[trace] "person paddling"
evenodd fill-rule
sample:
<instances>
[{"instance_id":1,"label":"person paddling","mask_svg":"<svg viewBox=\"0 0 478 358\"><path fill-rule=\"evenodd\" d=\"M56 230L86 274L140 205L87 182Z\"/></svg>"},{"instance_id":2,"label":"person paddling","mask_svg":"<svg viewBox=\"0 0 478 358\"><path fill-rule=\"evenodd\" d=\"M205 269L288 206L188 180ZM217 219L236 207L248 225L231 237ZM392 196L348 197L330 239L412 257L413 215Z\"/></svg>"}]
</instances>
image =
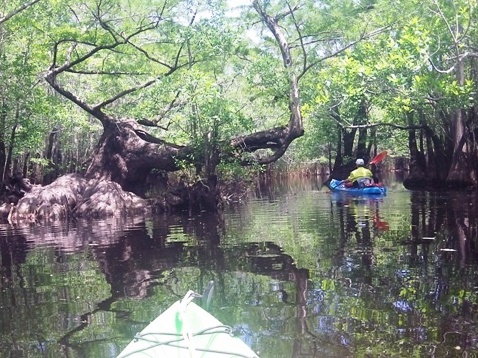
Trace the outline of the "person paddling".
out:
<instances>
[{"instance_id":1,"label":"person paddling","mask_svg":"<svg viewBox=\"0 0 478 358\"><path fill-rule=\"evenodd\" d=\"M351 172L347 179L341 181L341 184L345 184L346 187L364 187L369 186L374 184L373 175L372 171L364 167L365 164L363 159L360 158L355 161L357 168L352 171Z\"/></svg>"}]
</instances>

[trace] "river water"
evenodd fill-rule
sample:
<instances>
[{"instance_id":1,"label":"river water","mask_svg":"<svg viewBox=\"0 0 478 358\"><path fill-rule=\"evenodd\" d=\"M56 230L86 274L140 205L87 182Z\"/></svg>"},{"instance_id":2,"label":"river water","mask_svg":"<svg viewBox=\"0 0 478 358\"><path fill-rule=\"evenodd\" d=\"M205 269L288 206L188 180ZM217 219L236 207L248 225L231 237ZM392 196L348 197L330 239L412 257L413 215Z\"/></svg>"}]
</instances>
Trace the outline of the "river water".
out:
<instances>
[{"instance_id":1,"label":"river water","mask_svg":"<svg viewBox=\"0 0 478 358\"><path fill-rule=\"evenodd\" d=\"M159 215L150 218L118 219L101 222L77 222L55 226L41 225L22 227L0 225L0 357L116 357L137 332L189 290L202 292L212 279L216 284L208 310L263 357L478 357L478 260L477 197L475 193L434 193L410 192L391 180L387 196L379 199L332 195L315 180L278 181L259 185L250 200L226 209L221 216L202 215L197 217Z\"/></svg>"}]
</instances>

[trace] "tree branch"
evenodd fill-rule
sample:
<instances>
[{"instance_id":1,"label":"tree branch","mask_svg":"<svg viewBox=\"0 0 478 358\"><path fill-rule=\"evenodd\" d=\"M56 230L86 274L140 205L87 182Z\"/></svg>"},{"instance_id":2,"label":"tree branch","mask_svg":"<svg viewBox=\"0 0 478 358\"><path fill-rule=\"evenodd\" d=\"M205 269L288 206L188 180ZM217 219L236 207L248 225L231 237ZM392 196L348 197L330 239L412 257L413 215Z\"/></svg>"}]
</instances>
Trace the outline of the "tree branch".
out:
<instances>
[{"instance_id":1,"label":"tree branch","mask_svg":"<svg viewBox=\"0 0 478 358\"><path fill-rule=\"evenodd\" d=\"M333 58L337 56L341 53L352 47L361 41L375 36L381 33L387 29L387 27L383 27L383 28L376 29L366 34L362 34L359 39L358 39L349 43L343 47L330 54L319 59L309 64L303 72L300 77L311 68L314 67L320 63L330 58Z\"/></svg>"},{"instance_id":2,"label":"tree branch","mask_svg":"<svg viewBox=\"0 0 478 358\"><path fill-rule=\"evenodd\" d=\"M289 105L290 115L287 127L281 127L249 135L247 139L251 140L255 142L255 146L250 145L246 145L247 150L255 148L260 149L271 149L275 151L271 154L256 158L257 163L264 164L272 163L281 157L286 151L292 141L297 138L303 135L304 131L300 106L300 101L298 80L293 68L293 62L288 42L286 38L278 24L278 20L289 14L292 14L298 7L291 8L290 5L287 13L273 17L266 13L265 9L260 5L259 0L254 0L252 5L264 23L273 35L280 50L282 55L283 66L287 70L289 81ZM247 143L246 137L242 137L242 140ZM273 140L269 137L272 136Z\"/></svg>"},{"instance_id":3,"label":"tree branch","mask_svg":"<svg viewBox=\"0 0 478 358\"><path fill-rule=\"evenodd\" d=\"M172 101L168 105L154 120L144 119L144 118L137 120L138 124L151 127L156 127L164 130L168 130L171 123L171 121L165 126L160 126L158 123L174 108L180 107L182 103L177 103L177 101L181 92L179 91L178 91Z\"/></svg>"},{"instance_id":4,"label":"tree branch","mask_svg":"<svg viewBox=\"0 0 478 358\"><path fill-rule=\"evenodd\" d=\"M41 0L34 0L23 5L4 16L5 17L0 18L0 25L9 20L14 16L38 2Z\"/></svg>"},{"instance_id":5,"label":"tree branch","mask_svg":"<svg viewBox=\"0 0 478 358\"><path fill-rule=\"evenodd\" d=\"M142 72L123 72L119 71L115 72L107 71L95 71L77 70L67 69L69 70L65 70L65 72L82 75L98 75L119 76L143 76L148 75L148 73Z\"/></svg>"},{"instance_id":6,"label":"tree branch","mask_svg":"<svg viewBox=\"0 0 478 358\"><path fill-rule=\"evenodd\" d=\"M109 118L102 113L102 109L106 106L128 95L150 86L179 69L191 63L180 64L181 53L184 45L180 45L176 54L172 65L160 60L156 59L147 52L132 42L132 40L139 35L157 28L162 18L162 14L165 8L165 3L159 14L155 15L155 21L149 21L146 25L144 22L131 33L127 35L120 33L111 27L107 22L103 20L100 9L101 3L98 3L95 10L90 10L92 15L102 28L111 36L112 42L103 45L99 45L89 42L78 41L74 39L64 39L55 43L53 50L53 59L52 64L45 78L50 85L58 92L103 122ZM143 55L149 60L163 66L167 69L164 73L143 83L124 90L109 98L97 104L89 105L74 94L61 86L57 81L57 77L64 72L80 74L111 75L125 75L133 73L121 72L93 71L75 69L76 66L84 63L94 56L102 51L114 51L121 45L126 45L130 46ZM61 65L58 65L58 55L61 44L72 43L68 52L70 55L76 48L80 44L91 48L82 54L78 54L73 60L67 55L67 61Z\"/></svg>"},{"instance_id":7,"label":"tree branch","mask_svg":"<svg viewBox=\"0 0 478 358\"><path fill-rule=\"evenodd\" d=\"M426 129L426 126L422 125L406 125L408 126L399 125L392 123L370 123L372 124L356 125L352 125L342 126L342 128L353 129L363 129L374 128L382 126L387 127L391 127L397 129L405 130L420 129Z\"/></svg>"}]
</instances>

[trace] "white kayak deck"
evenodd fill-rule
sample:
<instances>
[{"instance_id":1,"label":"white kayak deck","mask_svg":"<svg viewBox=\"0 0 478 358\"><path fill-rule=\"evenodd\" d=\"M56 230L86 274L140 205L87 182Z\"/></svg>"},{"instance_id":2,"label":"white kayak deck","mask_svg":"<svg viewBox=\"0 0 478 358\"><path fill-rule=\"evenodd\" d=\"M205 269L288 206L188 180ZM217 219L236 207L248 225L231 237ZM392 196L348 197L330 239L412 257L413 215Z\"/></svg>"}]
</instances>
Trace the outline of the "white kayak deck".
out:
<instances>
[{"instance_id":1,"label":"white kayak deck","mask_svg":"<svg viewBox=\"0 0 478 358\"><path fill-rule=\"evenodd\" d=\"M138 334L134 338L119 355L117 358L131 357L136 358L154 357L183 358L219 358L236 357L259 358L241 339L233 336L231 327L224 325L212 315L191 301L196 295L193 291L189 291L183 299L176 302L154 320Z\"/></svg>"}]
</instances>

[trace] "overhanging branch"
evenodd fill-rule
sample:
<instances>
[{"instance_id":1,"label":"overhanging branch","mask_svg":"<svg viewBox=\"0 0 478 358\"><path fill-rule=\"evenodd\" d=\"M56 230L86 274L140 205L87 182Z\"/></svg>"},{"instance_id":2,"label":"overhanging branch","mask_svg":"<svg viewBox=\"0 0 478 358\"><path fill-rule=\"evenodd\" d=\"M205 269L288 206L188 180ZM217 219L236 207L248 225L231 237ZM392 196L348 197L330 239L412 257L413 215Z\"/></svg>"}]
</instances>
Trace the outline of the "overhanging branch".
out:
<instances>
[{"instance_id":1,"label":"overhanging branch","mask_svg":"<svg viewBox=\"0 0 478 358\"><path fill-rule=\"evenodd\" d=\"M14 16L38 2L41 0L34 0L27 3L25 4L16 9L4 16L5 17L0 18L0 25L9 20Z\"/></svg>"}]
</instances>

